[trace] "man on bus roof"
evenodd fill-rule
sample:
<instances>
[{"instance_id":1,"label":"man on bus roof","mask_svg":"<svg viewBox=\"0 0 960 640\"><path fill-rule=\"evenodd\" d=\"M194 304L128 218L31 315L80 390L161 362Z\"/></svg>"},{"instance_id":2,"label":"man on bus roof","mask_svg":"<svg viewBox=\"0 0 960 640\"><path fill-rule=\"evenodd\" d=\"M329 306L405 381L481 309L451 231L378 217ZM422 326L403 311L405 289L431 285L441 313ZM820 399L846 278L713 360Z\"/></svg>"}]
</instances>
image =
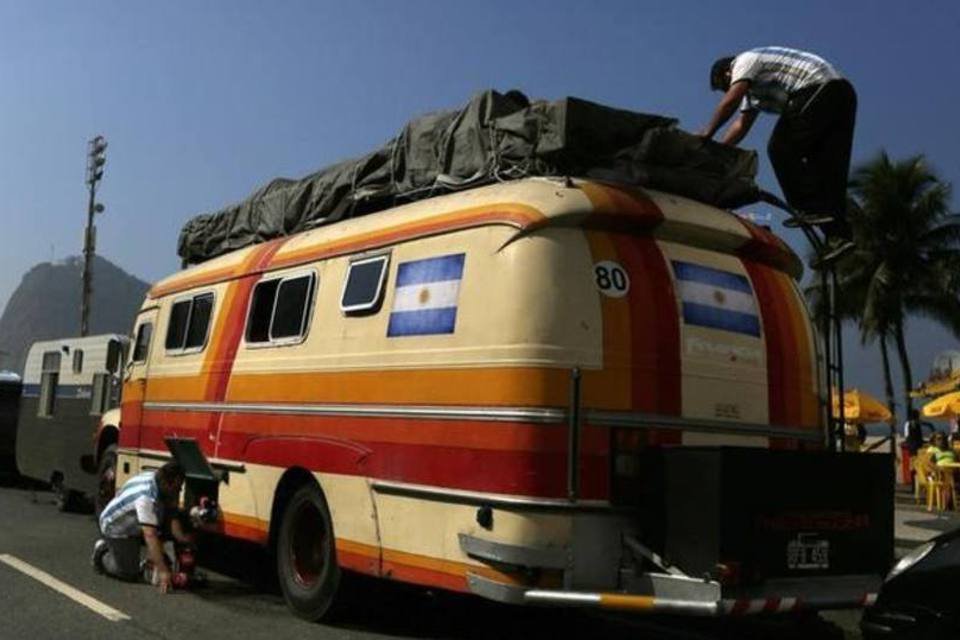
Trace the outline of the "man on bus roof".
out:
<instances>
[{"instance_id":1,"label":"man on bus roof","mask_svg":"<svg viewBox=\"0 0 960 640\"><path fill-rule=\"evenodd\" d=\"M857 97L853 86L828 62L815 54L790 48L770 46L752 49L735 56L720 58L712 66L710 77L711 89L724 92L709 123L699 133L711 139L739 108L739 115L727 129L721 143L737 145L751 129L759 111L780 114L768 144L768 154L786 200L796 211L799 223L821 225L828 241L828 251L820 260L825 263L836 259L853 248L852 235L846 219L846 193L857 105Z\"/></svg>"}]
</instances>

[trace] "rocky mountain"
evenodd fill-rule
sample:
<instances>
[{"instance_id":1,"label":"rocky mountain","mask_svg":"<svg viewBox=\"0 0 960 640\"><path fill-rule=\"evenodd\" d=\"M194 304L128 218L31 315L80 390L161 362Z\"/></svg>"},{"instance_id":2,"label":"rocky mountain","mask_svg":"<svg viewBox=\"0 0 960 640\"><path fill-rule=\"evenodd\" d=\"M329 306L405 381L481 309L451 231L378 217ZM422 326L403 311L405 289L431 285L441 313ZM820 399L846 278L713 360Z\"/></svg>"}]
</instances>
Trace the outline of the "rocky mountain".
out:
<instances>
[{"instance_id":1,"label":"rocky mountain","mask_svg":"<svg viewBox=\"0 0 960 640\"><path fill-rule=\"evenodd\" d=\"M0 320L0 368L21 372L30 346L34 341L79 335L82 258L72 257L63 261L36 265L27 272L7 303ZM90 319L90 334L111 333L128 334L149 285L124 271L105 258L95 256L93 266L93 291Z\"/></svg>"}]
</instances>

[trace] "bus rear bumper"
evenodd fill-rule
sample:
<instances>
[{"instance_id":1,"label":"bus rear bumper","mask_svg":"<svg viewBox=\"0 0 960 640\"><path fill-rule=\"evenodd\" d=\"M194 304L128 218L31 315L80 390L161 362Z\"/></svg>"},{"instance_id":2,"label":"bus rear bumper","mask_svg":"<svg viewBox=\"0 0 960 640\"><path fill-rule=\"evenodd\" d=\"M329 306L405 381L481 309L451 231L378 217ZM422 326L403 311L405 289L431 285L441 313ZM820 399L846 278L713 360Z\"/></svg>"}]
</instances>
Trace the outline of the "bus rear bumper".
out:
<instances>
[{"instance_id":1,"label":"bus rear bumper","mask_svg":"<svg viewBox=\"0 0 960 640\"><path fill-rule=\"evenodd\" d=\"M501 583L476 575L468 576L469 589L474 593L489 599L516 604L590 608L634 613L697 616L703 617L793 613L831 609L857 609L872 606L881 582L878 576L844 576L797 579L769 580L758 589L724 592L716 582L655 574L642 576L649 588L644 592L618 591L597 591L529 588Z\"/></svg>"}]
</instances>

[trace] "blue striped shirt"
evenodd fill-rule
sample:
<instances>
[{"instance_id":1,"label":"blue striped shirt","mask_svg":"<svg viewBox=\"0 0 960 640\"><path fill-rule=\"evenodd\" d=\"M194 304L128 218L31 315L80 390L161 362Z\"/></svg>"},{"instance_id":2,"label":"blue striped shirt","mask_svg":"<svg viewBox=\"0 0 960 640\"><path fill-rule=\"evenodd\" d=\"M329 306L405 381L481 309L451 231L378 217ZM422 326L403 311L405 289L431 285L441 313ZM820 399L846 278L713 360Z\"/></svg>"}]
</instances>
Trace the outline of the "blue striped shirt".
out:
<instances>
[{"instance_id":1,"label":"blue striped shirt","mask_svg":"<svg viewBox=\"0 0 960 640\"><path fill-rule=\"evenodd\" d=\"M792 93L805 88L822 84L842 77L832 65L815 54L784 47L762 47L745 52L737 56L731 66L731 84L741 81L750 81L750 86L740 106L741 111L759 110L776 113L782 113Z\"/></svg>"},{"instance_id":2,"label":"blue striped shirt","mask_svg":"<svg viewBox=\"0 0 960 640\"><path fill-rule=\"evenodd\" d=\"M143 525L158 526L162 520L162 504L159 498L159 491L155 477L155 471L146 471L128 480L114 498L110 501L101 514L99 521L101 532L108 537L126 537L139 535Z\"/></svg>"}]
</instances>

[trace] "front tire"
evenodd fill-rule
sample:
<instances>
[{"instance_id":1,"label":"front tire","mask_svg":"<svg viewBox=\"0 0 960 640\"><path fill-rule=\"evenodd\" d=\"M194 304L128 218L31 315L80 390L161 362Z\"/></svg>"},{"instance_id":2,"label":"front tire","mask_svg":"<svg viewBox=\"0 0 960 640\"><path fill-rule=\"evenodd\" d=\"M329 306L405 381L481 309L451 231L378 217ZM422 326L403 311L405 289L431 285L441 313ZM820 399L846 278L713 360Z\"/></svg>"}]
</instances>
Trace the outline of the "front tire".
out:
<instances>
[{"instance_id":1,"label":"front tire","mask_svg":"<svg viewBox=\"0 0 960 640\"><path fill-rule=\"evenodd\" d=\"M277 543L276 556L279 582L288 606L297 616L310 621L329 619L335 615L339 603L338 594L342 576L336 558L335 541L331 517L321 490L314 484L308 484L297 491L284 508Z\"/></svg>"},{"instance_id":2,"label":"front tire","mask_svg":"<svg viewBox=\"0 0 960 640\"><path fill-rule=\"evenodd\" d=\"M110 445L103 451L101 455L97 473L98 482L97 489L97 493L94 500L94 515L98 519L102 512L115 495L116 487L116 477L117 449L116 445Z\"/></svg>"}]
</instances>

